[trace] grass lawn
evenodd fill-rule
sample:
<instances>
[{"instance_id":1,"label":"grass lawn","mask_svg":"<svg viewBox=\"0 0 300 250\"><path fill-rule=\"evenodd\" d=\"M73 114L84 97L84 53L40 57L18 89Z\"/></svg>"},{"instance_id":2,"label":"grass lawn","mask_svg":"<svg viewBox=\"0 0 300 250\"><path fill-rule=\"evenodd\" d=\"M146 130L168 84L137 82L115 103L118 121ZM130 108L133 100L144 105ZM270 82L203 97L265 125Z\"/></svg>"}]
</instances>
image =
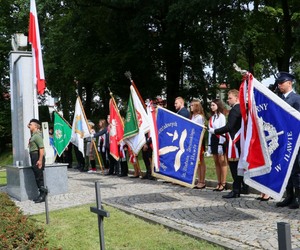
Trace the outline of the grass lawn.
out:
<instances>
[{"instance_id":1,"label":"grass lawn","mask_svg":"<svg viewBox=\"0 0 300 250\"><path fill-rule=\"evenodd\" d=\"M3 152L1 152L0 157L0 168L3 167L7 166L5 165L13 164L13 159L12 152L11 148Z\"/></svg>"},{"instance_id":2,"label":"grass lawn","mask_svg":"<svg viewBox=\"0 0 300 250\"><path fill-rule=\"evenodd\" d=\"M0 171L0 186L7 185L6 171Z\"/></svg>"},{"instance_id":3,"label":"grass lawn","mask_svg":"<svg viewBox=\"0 0 300 250\"><path fill-rule=\"evenodd\" d=\"M164 250L201 249L209 250L213 249L220 250L225 248L212 245L204 241L200 241L177 232L168 230L161 225L155 225L147 222L134 216L109 206L104 205L104 209L110 212L110 218L104 218L104 225L105 247L109 250L123 249L138 250ZM63 249L99 249L99 235L97 217L95 214L90 212L90 206L97 206L94 204L50 212L50 224L46 224L45 214L34 215L29 218L47 230L46 231L47 237L49 241L49 248L59 247Z\"/></svg>"}]
</instances>

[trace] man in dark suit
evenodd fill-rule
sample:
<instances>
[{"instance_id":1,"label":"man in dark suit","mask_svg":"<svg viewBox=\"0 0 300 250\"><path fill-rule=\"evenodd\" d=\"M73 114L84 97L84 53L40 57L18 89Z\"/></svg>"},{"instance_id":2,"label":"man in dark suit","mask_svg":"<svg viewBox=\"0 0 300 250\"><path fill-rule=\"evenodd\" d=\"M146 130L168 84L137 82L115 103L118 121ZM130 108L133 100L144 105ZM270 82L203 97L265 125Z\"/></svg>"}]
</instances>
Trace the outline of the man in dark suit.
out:
<instances>
[{"instance_id":1,"label":"man in dark suit","mask_svg":"<svg viewBox=\"0 0 300 250\"><path fill-rule=\"evenodd\" d=\"M277 207L282 207L289 206L290 209L296 209L300 207L300 171L299 158L300 156L298 151L296 159L293 166L292 172L287 185L286 190L286 197L283 201L276 204ZM292 86L293 80L295 79L294 75L290 74L287 72L278 72L276 81L278 84L278 88L281 93L281 98L291 106L300 112L300 96L293 91Z\"/></svg>"},{"instance_id":2,"label":"man in dark suit","mask_svg":"<svg viewBox=\"0 0 300 250\"><path fill-rule=\"evenodd\" d=\"M184 106L184 99L181 97L177 97L175 100L174 107L175 105L175 110L178 112L176 113L188 119L190 119L190 113Z\"/></svg>"},{"instance_id":3,"label":"man in dark suit","mask_svg":"<svg viewBox=\"0 0 300 250\"><path fill-rule=\"evenodd\" d=\"M228 153L228 158L230 169L233 179L233 190L228 194L221 197L225 198L235 198L240 197L242 182L243 184L243 176L239 176L237 173L238 163L240 152L240 143L239 136L241 132L241 119L242 119L239 101L239 91L235 89L228 91L228 103L232 108L229 113L228 120L226 125L218 129L209 129L209 133L220 135L227 133Z\"/></svg>"}]
</instances>

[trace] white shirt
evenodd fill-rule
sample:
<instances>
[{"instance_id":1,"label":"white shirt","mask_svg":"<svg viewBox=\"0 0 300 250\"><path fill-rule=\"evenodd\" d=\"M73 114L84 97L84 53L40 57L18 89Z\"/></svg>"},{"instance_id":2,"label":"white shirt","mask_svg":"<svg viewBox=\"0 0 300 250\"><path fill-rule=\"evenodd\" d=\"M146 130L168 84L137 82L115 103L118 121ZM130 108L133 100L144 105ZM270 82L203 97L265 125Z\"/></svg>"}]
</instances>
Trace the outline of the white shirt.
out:
<instances>
[{"instance_id":1,"label":"white shirt","mask_svg":"<svg viewBox=\"0 0 300 250\"><path fill-rule=\"evenodd\" d=\"M199 124L204 125L205 122L203 117L201 116L203 115L197 114L196 115L192 115L191 120Z\"/></svg>"},{"instance_id":2,"label":"white shirt","mask_svg":"<svg viewBox=\"0 0 300 250\"><path fill-rule=\"evenodd\" d=\"M226 122L226 120L225 116L221 113L219 115L215 114L216 115L212 116L212 127L213 129L217 129L222 127L225 126ZM226 139L225 137L221 136L220 135L219 142L220 144L224 143ZM211 145L211 135L209 132L209 140L208 145ZM209 126L211 127L210 120L209 122Z\"/></svg>"}]
</instances>

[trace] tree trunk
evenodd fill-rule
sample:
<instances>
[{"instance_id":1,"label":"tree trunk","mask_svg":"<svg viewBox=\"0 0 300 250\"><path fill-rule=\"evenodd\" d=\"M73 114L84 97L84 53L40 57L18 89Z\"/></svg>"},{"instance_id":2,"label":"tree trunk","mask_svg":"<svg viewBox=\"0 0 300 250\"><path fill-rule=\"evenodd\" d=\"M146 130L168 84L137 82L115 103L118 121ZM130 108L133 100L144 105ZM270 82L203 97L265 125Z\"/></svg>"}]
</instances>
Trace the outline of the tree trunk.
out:
<instances>
[{"instance_id":1,"label":"tree trunk","mask_svg":"<svg viewBox=\"0 0 300 250\"><path fill-rule=\"evenodd\" d=\"M291 54L293 43L292 29L291 22L291 17L289 13L289 8L288 1L286 0L281 0L284 17L283 15L284 29L284 37L283 52L284 52L283 56L277 59L278 63L278 67L279 71L284 71L289 72L289 69Z\"/></svg>"},{"instance_id":2,"label":"tree trunk","mask_svg":"<svg viewBox=\"0 0 300 250\"><path fill-rule=\"evenodd\" d=\"M169 45L166 49L166 67L167 93L167 108L174 111L175 110L174 106L174 102L175 98L179 96L179 86L180 78L181 62L179 44L174 42L173 43Z\"/></svg>"}]
</instances>

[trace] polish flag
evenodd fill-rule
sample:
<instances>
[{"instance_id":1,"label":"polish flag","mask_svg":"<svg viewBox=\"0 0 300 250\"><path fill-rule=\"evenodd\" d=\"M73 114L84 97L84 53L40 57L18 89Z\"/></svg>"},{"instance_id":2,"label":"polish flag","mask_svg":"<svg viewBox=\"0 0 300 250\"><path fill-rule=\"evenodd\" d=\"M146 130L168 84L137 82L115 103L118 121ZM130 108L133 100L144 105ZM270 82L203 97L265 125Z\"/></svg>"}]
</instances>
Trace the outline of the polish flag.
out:
<instances>
[{"instance_id":1,"label":"polish flag","mask_svg":"<svg viewBox=\"0 0 300 250\"><path fill-rule=\"evenodd\" d=\"M109 134L110 150L110 154L118 161L120 156L119 153L119 148L118 146L123 138L124 130L120 119L118 113L117 109L114 104L111 98L110 100L110 115Z\"/></svg>"},{"instance_id":2,"label":"polish flag","mask_svg":"<svg viewBox=\"0 0 300 250\"><path fill-rule=\"evenodd\" d=\"M36 5L35 0L31 0L30 5L30 15L29 32L29 36L28 40L32 45L32 51L35 63L34 71L36 76L36 80L35 80L37 87L37 92L41 95L43 95L45 88L45 80L43 64L41 47L39 29L37 14Z\"/></svg>"},{"instance_id":3,"label":"polish flag","mask_svg":"<svg viewBox=\"0 0 300 250\"><path fill-rule=\"evenodd\" d=\"M268 152L268 148L267 144L265 140L265 136L264 132L259 124L254 93L253 84L260 84L253 76L251 73L248 73L248 113L246 129L245 128L246 133L244 138L245 139L240 142L244 144L241 146L242 154L242 158L244 166L244 179L248 179L248 178L262 175L271 172L271 164L269 158ZM244 103L241 107L241 111L243 116L245 116L245 110L246 99L244 99ZM243 97L246 98L245 91ZM245 117L243 117L243 121L245 122Z\"/></svg>"}]
</instances>

